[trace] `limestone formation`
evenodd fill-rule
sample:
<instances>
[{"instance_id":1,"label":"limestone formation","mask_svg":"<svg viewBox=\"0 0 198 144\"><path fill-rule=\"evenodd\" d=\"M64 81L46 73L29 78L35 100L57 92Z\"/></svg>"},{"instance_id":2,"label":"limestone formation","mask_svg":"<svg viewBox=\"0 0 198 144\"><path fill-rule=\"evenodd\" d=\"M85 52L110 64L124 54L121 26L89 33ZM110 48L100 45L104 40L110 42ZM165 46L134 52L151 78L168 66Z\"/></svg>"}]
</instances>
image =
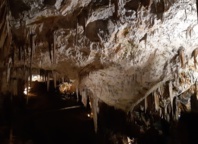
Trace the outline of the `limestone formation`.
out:
<instances>
[{"instance_id":1,"label":"limestone formation","mask_svg":"<svg viewBox=\"0 0 198 144\"><path fill-rule=\"evenodd\" d=\"M47 82L47 89L49 89L49 80L53 78L55 88L57 81L67 82L74 81L74 87L71 92L76 92L83 97L83 101L86 101L88 93L92 100L94 105L98 107L98 101L102 101L108 105L129 113L131 112L145 100L144 111L150 108L149 98L153 96L154 108L160 115L168 120L174 114L176 120L179 116L179 103L182 103L180 97L191 89L197 82L198 77L197 64L198 31L197 18L197 5L195 0L48 0L1 0L0 9L0 85L0 94L11 93L16 96L20 93L18 80L21 79L25 82L21 87L27 87L28 83L32 81L32 75L37 74ZM93 108L95 125L97 122L97 108ZM194 51L193 57L190 55Z\"/></svg>"}]
</instances>

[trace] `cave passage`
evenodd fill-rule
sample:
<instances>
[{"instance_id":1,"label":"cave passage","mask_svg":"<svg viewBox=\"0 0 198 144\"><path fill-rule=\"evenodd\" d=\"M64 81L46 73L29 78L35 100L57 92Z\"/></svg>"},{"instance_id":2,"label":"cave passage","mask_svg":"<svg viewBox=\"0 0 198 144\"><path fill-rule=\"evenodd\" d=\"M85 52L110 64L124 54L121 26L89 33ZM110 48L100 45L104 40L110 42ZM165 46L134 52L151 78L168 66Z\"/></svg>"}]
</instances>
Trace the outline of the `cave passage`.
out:
<instances>
[{"instance_id":1,"label":"cave passage","mask_svg":"<svg viewBox=\"0 0 198 144\"><path fill-rule=\"evenodd\" d=\"M95 135L93 121L91 117L87 117L90 113L90 109L85 107L79 102L77 102L75 95L62 95L55 89L53 89L48 92L46 90L46 84L44 83L37 82L32 90L33 93L36 92L36 94L32 94L27 103L25 97L21 99L18 97L7 98L4 103L4 112L5 118L2 123L4 124L4 129L0 135L0 144L9 144L13 143L20 144L80 144L82 143L91 144L95 143Z\"/></svg>"}]
</instances>

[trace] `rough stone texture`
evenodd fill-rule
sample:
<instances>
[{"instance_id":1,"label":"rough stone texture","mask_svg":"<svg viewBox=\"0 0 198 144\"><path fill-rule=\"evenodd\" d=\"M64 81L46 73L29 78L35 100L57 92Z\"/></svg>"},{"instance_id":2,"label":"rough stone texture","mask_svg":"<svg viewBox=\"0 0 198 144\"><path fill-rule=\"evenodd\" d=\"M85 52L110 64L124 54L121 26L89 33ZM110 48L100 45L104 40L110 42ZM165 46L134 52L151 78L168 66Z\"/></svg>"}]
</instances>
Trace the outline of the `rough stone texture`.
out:
<instances>
[{"instance_id":1,"label":"rough stone texture","mask_svg":"<svg viewBox=\"0 0 198 144\"><path fill-rule=\"evenodd\" d=\"M14 62L14 67L26 65L28 67L40 69L51 70L57 73L57 79L66 76L70 79L78 81L80 93L85 89L89 89L93 94L93 96L98 98L107 104L126 111L130 110L148 95L155 91L167 82L172 81L174 89L173 92L173 97L188 89L197 80L197 72L194 67L194 60L191 55L194 49L198 47L197 34L198 33L196 4L195 0L185 0L181 1L177 0L171 1L155 0L151 1L143 0L111 0L107 1L91 0L52 0L48 1L38 0L14 0L9 2L12 12L12 18L10 19L13 36L15 51L14 59L12 56L12 62ZM181 45L184 49L184 55L186 67L182 69L178 52ZM190 78L189 83L183 85L176 81L182 78L183 74Z\"/></svg>"}]
</instances>

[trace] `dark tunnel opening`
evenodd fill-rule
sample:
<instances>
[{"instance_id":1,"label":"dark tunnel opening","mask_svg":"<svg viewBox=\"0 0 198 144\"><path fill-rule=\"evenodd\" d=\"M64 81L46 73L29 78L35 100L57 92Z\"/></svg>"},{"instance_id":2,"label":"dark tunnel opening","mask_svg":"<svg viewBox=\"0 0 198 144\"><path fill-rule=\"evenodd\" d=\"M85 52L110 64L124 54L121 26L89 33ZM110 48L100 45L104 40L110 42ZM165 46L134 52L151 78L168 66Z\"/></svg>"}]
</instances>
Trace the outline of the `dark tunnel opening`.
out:
<instances>
[{"instance_id":1,"label":"dark tunnel opening","mask_svg":"<svg viewBox=\"0 0 198 144\"><path fill-rule=\"evenodd\" d=\"M95 143L95 136L93 120L91 117L88 117L91 111L89 107L84 107L80 101L77 101L76 94L70 95L61 94L58 89L53 87L53 81L50 81L50 88L48 92L46 89L46 82L36 82L38 81L32 83L32 88L29 92L30 96L27 103L26 95L22 96L22 98L15 96L8 95L5 99L3 105L3 115L0 123L1 127L0 134L0 144L9 144L13 143L20 144L60 144L64 143L71 144L77 144L84 143L91 144Z\"/></svg>"}]
</instances>

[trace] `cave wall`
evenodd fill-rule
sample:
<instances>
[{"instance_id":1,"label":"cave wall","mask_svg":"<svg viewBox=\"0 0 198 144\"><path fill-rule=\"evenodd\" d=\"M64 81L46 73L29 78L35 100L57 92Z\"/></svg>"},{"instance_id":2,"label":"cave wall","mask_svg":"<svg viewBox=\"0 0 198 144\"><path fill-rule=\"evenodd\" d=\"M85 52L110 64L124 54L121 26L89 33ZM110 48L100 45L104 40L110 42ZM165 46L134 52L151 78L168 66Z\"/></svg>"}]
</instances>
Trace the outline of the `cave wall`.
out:
<instances>
[{"instance_id":1,"label":"cave wall","mask_svg":"<svg viewBox=\"0 0 198 144\"><path fill-rule=\"evenodd\" d=\"M92 1L88 0L80 1L55 1L47 3L39 0L35 1L26 1L20 0L20 6L14 1L10 3L12 16L10 20L11 24L14 45L16 49L13 59L15 66L20 67L26 67L29 69L41 69L55 74L56 80L65 77L76 81L79 86L79 91L82 95L84 89L89 89L93 94L93 96L98 98L107 104L126 111L132 110L135 106L160 87L166 87L167 83L171 83L173 88L171 97L174 97L189 89L190 86L194 84L197 78L196 64L197 32L198 30L197 23L196 1L181 1L177 0L173 1L150 1L142 0L128 1L124 0L102 1ZM191 79L189 83L179 83L178 79L185 78ZM15 5L17 9L12 9ZM27 75L32 75L30 71Z\"/></svg>"},{"instance_id":2,"label":"cave wall","mask_svg":"<svg viewBox=\"0 0 198 144\"><path fill-rule=\"evenodd\" d=\"M12 39L10 25L9 18L10 20L10 14L9 5L7 0L2 0L0 4L0 78L0 110L1 112L6 92L7 94L9 90L9 78L12 61L10 56L12 52L11 43Z\"/></svg>"},{"instance_id":3,"label":"cave wall","mask_svg":"<svg viewBox=\"0 0 198 144\"><path fill-rule=\"evenodd\" d=\"M142 4L139 8L137 5L142 3L131 1L126 3L123 1L118 1L119 8L118 11L119 19L114 23L115 20L111 18L115 11L111 13L106 11L115 5L112 4L104 10L99 9L93 10L94 16L89 17L88 21L97 21L94 19L105 19L107 22L108 31L106 34L104 29L99 34L102 46L96 43L91 45L97 47L94 51L92 49L91 53L95 52L98 60L102 63L103 67L98 70L90 71L88 75L83 77L81 82L81 86L87 87L100 99L108 104L127 111L150 93L165 83L171 81L175 88L173 91L173 97L188 89L190 85L194 84L197 78L197 72L195 69L194 51L197 47L197 28L196 5L195 1L176 1L172 2L158 1L160 2L154 1L147 7ZM177 83L177 79L181 79L183 74L192 76L191 82L184 85ZM130 12L130 16L126 14ZM184 50L180 51L181 47ZM97 61L95 57L94 62ZM180 59L182 56L184 59ZM177 72L178 78L176 75Z\"/></svg>"},{"instance_id":4,"label":"cave wall","mask_svg":"<svg viewBox=\"0 0 198 144\"><path fill-rule=\"evenodd\" d=\"M90 0L76 1L65 1L61 0L53 1L32 0L28 1L22 0L14 0L9 2L12 15L8 21L4 21L11 26L13 41L13 47L4 47L2 50L3 57L1 66L5 71L1 73L2 76L1 85L6 87L6 77L9 79L9 63L13 64L12 74L13 80L10 84L12 84L12 92L16 94L17 78L27 81L27 77L32 75L36 71L45 77L47 82L51 78L58 80L66 78L75 82L80 93L85 101L90 95L94 102L94 115L95 127L97 131L98 100L123 111L128 112L132 111L142 102L146 111L149 107L148 97L152 97L154 105L152 105L159 115L168 119L174 112L174 119L178 119L179 115L179 110L175 110L176 102L181 102L180 96L186 94L196 83L198 77L197 68L197 59L198 35L196 2L188 0L155 0L151 1L143 0L124 0L94 1ZM6 39L6 35L10 34L8 25L5 33L1 34L7 45L11 39ZM191 93L196 95L196 89L192 88L194 92ZM2 3L2 8L5 7L5 3ZM9 18L4 16L2 12L2 17ZM9 52L11 54L8 59ZM2 91L7 89L5 87Z\"/></svg>"}]
</instances>

